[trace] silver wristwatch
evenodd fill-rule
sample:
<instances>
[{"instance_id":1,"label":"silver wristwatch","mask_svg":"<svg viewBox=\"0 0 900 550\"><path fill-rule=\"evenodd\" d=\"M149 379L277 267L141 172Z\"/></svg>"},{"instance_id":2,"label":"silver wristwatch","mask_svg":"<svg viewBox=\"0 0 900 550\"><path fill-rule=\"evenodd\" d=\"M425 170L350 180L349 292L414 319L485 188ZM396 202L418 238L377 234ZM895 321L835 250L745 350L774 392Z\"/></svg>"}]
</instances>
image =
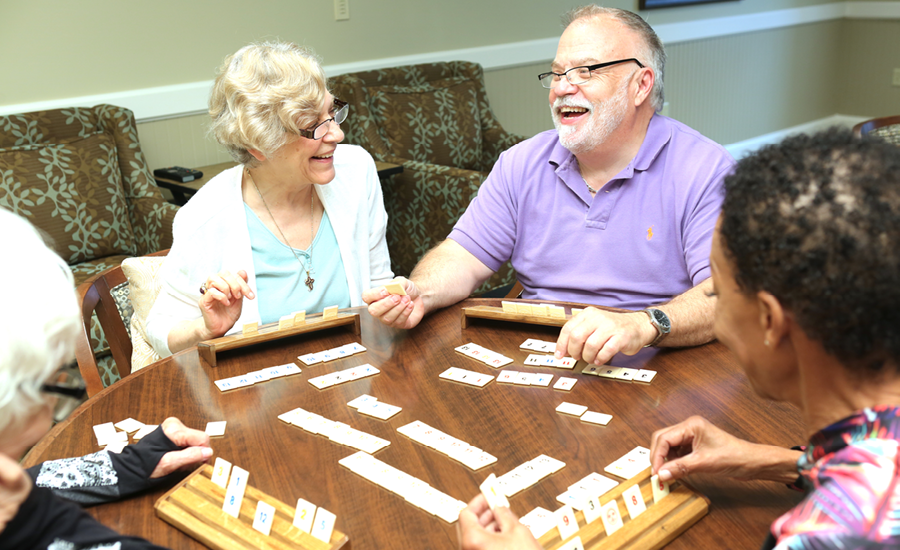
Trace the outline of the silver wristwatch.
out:
<instances>
[{"instance_id":1,"label":"silver wristwatch","mask_svg":"<svg viewBox=\"0 0 900 550\"><path fill-rule=\"evenodd\" d=\"M667 315L662 310L654 308L648 308L641 311L647 314L650 319L650 323L656 328L659 334L653 341L645 346L646 347L656 346L669 335L671 328L671 323Z\"/></svg>"}]
</instances>

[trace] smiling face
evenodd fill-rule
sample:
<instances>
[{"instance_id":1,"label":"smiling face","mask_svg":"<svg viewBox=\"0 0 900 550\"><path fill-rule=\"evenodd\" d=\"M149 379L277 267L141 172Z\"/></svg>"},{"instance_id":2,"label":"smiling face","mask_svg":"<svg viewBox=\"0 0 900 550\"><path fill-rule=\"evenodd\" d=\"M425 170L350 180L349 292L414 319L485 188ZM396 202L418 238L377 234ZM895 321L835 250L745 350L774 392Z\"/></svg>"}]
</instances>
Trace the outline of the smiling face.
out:
<instances>
[{"instance_id":1,"label":"smiling face","mask_svg":"<svg viewBox=\"0 0 900 550\"><path fill-rule=\"evenodd\" d=\"M579 85L572 85L564 77L550 90L549 99L552 117L562 145L576 154L587 152L605 143L635 108L631 77L640 69L635 63L623 63L594 71L589 81ZM574 67L589 65L627 58L640 58L641 48L635 45L641 43L641 37L617 21L608 17L595 17L574 22L563 33L551 71L561 73Z\"/></svg>"},{"instance_id":2,"label":"smiling face","mask_svg":"<svg viewBox=\"0 0 900 550\"><path fill-rule=\"evenodd\" d=\"M284 177L288 177L297 183L323 185L332 181L335 176L333 156L337 144L343 141L344 135L339 125L332 121L327 123L328 129L325 135L321 139L317 140L296 136L264 161L269 164L269 168ZM318 117L314 123L308 125L309 130L321 122L334 117L333 95L327 93L324 105Z\"/></svg>"}]
</instances>

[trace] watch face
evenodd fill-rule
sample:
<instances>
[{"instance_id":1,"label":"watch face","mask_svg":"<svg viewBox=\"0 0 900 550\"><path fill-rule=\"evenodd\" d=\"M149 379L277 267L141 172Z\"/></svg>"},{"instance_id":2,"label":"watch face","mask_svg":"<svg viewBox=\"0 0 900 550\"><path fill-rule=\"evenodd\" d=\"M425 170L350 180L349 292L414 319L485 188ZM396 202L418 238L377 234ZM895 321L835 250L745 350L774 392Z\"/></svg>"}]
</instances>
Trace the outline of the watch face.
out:
<instances>
[{"instance_id":1,"label":"watch face","mask_svg":"<svg viewBox=\"0 0 900 550\"><path fill-rule=\"evenodd\" d=\"M663 333L668 333L670 330L670 322L668 318L664 312L658 309L651 309L650 311L654 319Z\"/></svg>"}]
</instances>

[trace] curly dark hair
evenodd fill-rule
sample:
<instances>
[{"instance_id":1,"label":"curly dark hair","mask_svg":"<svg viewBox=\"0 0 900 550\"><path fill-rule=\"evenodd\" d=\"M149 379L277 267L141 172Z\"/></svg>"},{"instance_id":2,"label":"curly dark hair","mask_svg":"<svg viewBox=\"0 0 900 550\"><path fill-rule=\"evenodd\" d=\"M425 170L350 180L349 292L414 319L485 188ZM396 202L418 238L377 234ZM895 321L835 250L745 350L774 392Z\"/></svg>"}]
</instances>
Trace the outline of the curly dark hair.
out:
<instances>
[{"instance_id":1,"label":"curly dark hair","mask_svg":"<svg viewBox=\"0 0 900 550\"><path fill-rule=\"evenodd\" d=\"M896 369L900 355L900 188L900 147L872 139L859 139L846 130L835 128L813 135L798 135L742 159L725 182L725 196L721 218L720 235L726 257L733 264L738 287L750 295L762 290L772 293L790 311L806 334L849 368L881 371L887 364Z\"/></svg>"}]
</instances>

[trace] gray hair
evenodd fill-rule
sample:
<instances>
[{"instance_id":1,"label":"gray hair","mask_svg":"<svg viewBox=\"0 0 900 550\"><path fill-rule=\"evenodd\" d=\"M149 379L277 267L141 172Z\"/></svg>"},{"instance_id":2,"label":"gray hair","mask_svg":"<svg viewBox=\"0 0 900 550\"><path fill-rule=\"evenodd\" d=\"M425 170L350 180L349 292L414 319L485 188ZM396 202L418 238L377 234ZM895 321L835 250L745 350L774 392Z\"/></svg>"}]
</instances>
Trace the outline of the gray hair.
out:
<instances>
[{"instance_id":1,"label":"gray hair","mask_svg":"<svg viewBox=\"0 0 900 550\"><path fill-rule=\"evenodd\" d=\"M40 390L42 385L59 368L73 359L75 344L81 324L71 271L62 259L46 245L35 229L24 219L0 207L0 233L7 236L0 245L0 254L17 267L0 270L0 286L7 289L4 306L5 315L0 316L0 434L9 429L21 429L21 423L27 420L44 405L45 399Z\"/></svg>"},{"instance_id":2,"label":"gray hair","mask_svg":"<svg viewBox=\"0 0 900 550\"><path fill-rule=\"evenodd\" d=\"M258 164L248 149L260 150L267 158L288 142L290 135L318 120L327 92L326 79L318 59L312 51L292 43L280 42L265 42L248 45L226 58L219 70L210 95L209 110L212 120L210 131L236 161L248 167Z\"/></svg>"},{"instance_id":3,"label":"gray hair","mask_svg":"<svg viewBox=\"0 0 900 550\"><path fill-rule=\"evenodd\" d=\"M564 29L578 20L597 17L610 17L621 23L639 35L644 41L641 63L650 66L653 70L655 77L653 89L651 95L651 104L657 112L663 108L664 102L664 74L667 57L663 44L653 29L641 16L630 11L616 8L601 7L593 4L572 9L561 16Z\"/></svg>"}]
</instances>

